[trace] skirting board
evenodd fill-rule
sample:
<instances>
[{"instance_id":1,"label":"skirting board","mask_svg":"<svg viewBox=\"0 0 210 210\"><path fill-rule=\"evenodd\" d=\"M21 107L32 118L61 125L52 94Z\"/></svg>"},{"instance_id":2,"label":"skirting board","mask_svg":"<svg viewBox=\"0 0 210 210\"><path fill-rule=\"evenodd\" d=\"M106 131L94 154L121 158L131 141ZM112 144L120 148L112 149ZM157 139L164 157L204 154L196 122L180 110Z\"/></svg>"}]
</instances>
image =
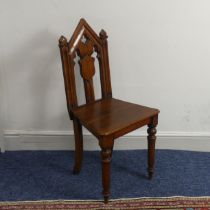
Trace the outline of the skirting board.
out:
<instances>
[{"instance_id":1,"label":"skirting board","mask_svg":"<svg viewBox=\"0 0 210 210\"><path fill-rule=\"evenodd\" d=\"M4 137L3 131L0 127L0 152L3 152L1 153L5 152L5 148Z\"/></svg>"},{"instance_id":2,"label":"skirting board","mask_svg":"<svg viewBox=\"0 0 210 210\"><path fill-rule=\"evenodd\" d=\"M73 131L69 132L63 131L4 131L4 146L2 146L6 151L29 150L74 150L74 136ZM159 149L189 150L192 151L203 151L210 152L210 132L158 132L157 137L156 148ZM127 135L115 140L114 148L117 150L147 149L147 143L146 138L147 134L143 132L133 132ZM99 150L98 140L93 136L89 133L85 132L84 135L84 150Z\"/></svg>"}]
</instances>

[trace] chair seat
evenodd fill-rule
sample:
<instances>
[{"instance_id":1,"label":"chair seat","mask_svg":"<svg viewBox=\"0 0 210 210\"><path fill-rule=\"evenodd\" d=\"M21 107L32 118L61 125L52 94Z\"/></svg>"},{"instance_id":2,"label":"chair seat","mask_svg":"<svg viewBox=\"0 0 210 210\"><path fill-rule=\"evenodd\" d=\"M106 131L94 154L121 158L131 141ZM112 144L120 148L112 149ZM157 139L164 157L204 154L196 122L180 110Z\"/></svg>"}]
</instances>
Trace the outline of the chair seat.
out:
<instances>
[{"instance_id":1,"label":"chair seat","mask_svg":"<svg viewBox=\"0 0 210 210\"><path fill-rule=\"evenodd\" d=\"M87 104L83 105L72 110L73 113L76 118L81 121L82 124L91 132L96 136L106 136L111 135L115 138L119 137L127 133L136 129L137 128L147 124L150 122L150 118L158 114L159 110L139 105L112 98L107 99L103 99Z\"/></svg>"}]
</instances>

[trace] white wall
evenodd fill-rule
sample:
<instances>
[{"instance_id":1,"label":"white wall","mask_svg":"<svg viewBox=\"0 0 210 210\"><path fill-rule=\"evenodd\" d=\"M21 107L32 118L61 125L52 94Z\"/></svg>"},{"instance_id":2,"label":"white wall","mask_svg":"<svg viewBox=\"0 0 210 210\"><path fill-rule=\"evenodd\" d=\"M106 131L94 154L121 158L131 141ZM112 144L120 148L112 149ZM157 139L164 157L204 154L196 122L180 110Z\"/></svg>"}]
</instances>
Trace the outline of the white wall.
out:
<instances>
[{"instance_id":1,"label":"white wall","mask_svg":"<svg viewBox=\"0 0 210 210\"><path fill-rule=\"evenodd\" d=\"M63 133L72 129L67 112L58 44L58 39L62 33L69 38L81 17L85 18L95 30L99 32L101 28L105 29L109 36L109 48L113 93L114 97L158 108L161 110L158 130L163 134L172 134L179 135L183 133L187 135L196 134L209 137L210 129L210 39L210 1L206 0L117 0L91 0L87 1L77 0L21 0L17 1L9 0L0 0L0 76L1 89L0 100L4 115L1 120L5 135L14 135L20 133L58 132Z\"/></svg>"}]
</instances>

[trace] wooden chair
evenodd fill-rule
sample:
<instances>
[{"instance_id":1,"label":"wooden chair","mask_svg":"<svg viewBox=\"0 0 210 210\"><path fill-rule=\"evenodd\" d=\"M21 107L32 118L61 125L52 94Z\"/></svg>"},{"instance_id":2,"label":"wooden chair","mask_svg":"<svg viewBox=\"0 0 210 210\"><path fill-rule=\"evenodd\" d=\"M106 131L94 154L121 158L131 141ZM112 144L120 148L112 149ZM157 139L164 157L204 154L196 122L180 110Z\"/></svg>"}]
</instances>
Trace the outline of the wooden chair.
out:
<instances>
[{"instance_id":1,"label":"wooden chair","mask_svg":"<svg viewBox=\"0 0 210 210\"><path fill-rule=\"evenodd\" d=\"M145 125L148 125L148 170L149 178L151 179L153 175L154 162L155 156L156 127L158 123L158 118L159 110L119 100L112 97L108 52L107 35L105 31L103 30L97 35L84 19L81 19L68 43L67 39L62 35L59 40L59 44L63 70L67 102L67 106L70 118L73 122L75 138L75 158L74 173L76 174L80 172L83 156L83 143L82 126L88 129L99 141L99 145L101 149L102 169L102 180L104 200L107 204L110 193L110 165L114 143L114 140L119 137ZM79 58L80 73L84 83L85 96L86 100L86 104L79 106L77 99L74 68L75 64L74 60L77 54ZM92 56L95 51L99 62L100 74L101 92L102 98L98 100L95 100L93 81L93 77L95 73L94 60L95 60Z\"/></svg>"}]
</instances>

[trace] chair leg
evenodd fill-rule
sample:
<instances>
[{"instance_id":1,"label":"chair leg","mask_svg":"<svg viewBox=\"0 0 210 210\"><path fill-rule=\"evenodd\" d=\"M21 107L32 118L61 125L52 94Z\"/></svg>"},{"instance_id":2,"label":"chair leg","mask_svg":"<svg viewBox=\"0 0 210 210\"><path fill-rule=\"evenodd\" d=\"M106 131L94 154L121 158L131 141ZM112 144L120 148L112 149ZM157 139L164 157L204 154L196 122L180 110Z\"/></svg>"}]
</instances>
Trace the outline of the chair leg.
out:
<instances>
[{"instance_id":1,"label":"chair leg","mask_svg":"<svg viewBox=\"0 0 210 210\"><path fill-rule=\"evenodd\" d=\"M148 171L149 179L152 179L154 172L155 153L155 149L156 135L157 129L156 131L157 121L157 117L152 119L152 123L148 125L148 131L147 129L148 134L148 138L147 136L148 142Z\"/></svg>"},{"instance_id":2,"label":"chair leg","mask_svg":"<svg viewBox=\"0 0 210 210\"><path fill-rule=\"evenodd\" d=\"M75 144L75 163L73 171L74 174L78 174L80 172L82 164L83 156L83 139L82 130L82 126L80 122L78 120L74 119L73 122L74 128Z\"/></svg>"},{"instance_id":3,"label":"chair leg","mask_svg":"<svg viewBox=\"0 0 210 210\"><path fill-rule=\"evenodd\" d=\"M111 147L111 157L112 159L114 145Z\"/></svg>"},{"instance_id":4,"label":"chair leg","mask_svg":"<svg viewBox=\"0 0 210 210\"><path fill-rule=\"evenodd\" d=\"M110 194L110 183L111 179L110 172L110 165L112 156L113 144L113 140L111 139L107 139L107 142L104 138L104 142L102 139L99 143L101 147L101 151L102 167L102 179L103 193L102 191L104 198L104 203L108 203L108 201Z\"/></svg>"}]
</instances>

